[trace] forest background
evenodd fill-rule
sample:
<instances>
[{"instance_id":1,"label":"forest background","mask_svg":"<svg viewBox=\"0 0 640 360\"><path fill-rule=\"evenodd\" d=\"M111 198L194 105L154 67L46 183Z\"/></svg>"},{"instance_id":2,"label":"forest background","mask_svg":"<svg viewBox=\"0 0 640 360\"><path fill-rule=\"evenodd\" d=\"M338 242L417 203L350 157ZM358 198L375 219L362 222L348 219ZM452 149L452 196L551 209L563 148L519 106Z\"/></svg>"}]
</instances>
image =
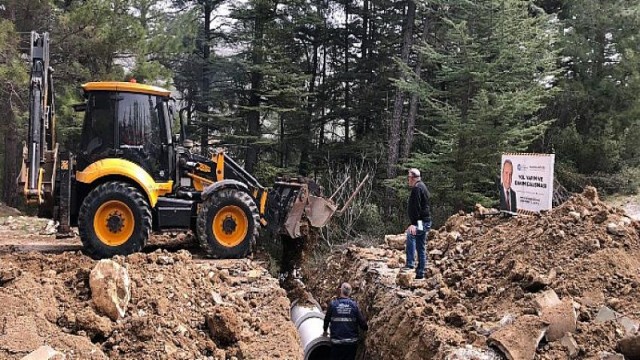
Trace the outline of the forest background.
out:
<instances>
[{"instance_id":1,"label":"forest background","mask_svg":"<svg viewBox=\"0 0 640 360\"><path fill-rule=\"evenodd\" d=\"M474 205L496 206L501 152L555 153L555 178L571 192L591 183L604 194L636 193L640 177L640 34L640 3L628 0L431 0L0 0L0 113L2 201L11 206L24 207L15 189L28 119L29 31L49 32L56 93L58 132L63 147L73 151L78 141L82 119L70 106L82 101L81 83L102 80L130 80L171 88L190 117L189 134L205 155L222 145L267 187L281 174L302 174L315 179L330 193L349 175L348 191L367 173L371 180L349 211L323 233L328 245L356 238L402 232L406 227L407 167L419 167L431 192L435 226L455 212L472 210Z\"/></svg>"}]
</instances>

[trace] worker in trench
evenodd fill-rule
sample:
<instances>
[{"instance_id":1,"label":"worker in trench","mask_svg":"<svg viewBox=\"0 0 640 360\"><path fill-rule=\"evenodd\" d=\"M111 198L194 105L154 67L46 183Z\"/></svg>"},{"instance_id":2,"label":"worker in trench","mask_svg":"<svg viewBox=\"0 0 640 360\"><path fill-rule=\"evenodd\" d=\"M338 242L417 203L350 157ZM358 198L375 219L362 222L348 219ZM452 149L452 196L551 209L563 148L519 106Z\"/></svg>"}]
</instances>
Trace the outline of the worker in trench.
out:
<instances>
[{"instance_id":1,"label":"worker in trench","mask_svg":"<svg viewBox=\"0 0 640 360\"><path fill-rule=\"evenodd\" d=\"M327 330L330 329L331 349L331 360L355 360L358 345L359 333L359 328L365 331L368 330L368 325L360 310L358 305L350 296L352 292L352 288L349 283L344 282L339 289L339 297L330 302L324 318L323 332L323 336L327 336Z\"/></svg>"}]
</instances>

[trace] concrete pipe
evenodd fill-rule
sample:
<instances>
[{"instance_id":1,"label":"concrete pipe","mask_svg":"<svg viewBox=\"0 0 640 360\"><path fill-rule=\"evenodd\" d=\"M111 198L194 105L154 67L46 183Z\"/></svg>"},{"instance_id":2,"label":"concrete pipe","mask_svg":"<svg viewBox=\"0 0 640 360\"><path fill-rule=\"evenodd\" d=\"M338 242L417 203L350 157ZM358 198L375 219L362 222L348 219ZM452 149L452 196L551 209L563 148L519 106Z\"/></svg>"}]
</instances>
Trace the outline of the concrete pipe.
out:
<instances>
[{"instance_id":1,"label":"concrete pipe","mask_svg":"<svg viewBox=\"0 0 640 360\"><path fill-rule=\"evenodd\" d=\"M301 305L297 300L292 303L290 314L293 321L300 336L301 341L301 345L304 351L304 360L326 360L330 359L330 353L331 345L329 337L322 336L323 328L324 315L318 303L313 300L311 304L307 303Z\"/></svg>"}]
</instances>

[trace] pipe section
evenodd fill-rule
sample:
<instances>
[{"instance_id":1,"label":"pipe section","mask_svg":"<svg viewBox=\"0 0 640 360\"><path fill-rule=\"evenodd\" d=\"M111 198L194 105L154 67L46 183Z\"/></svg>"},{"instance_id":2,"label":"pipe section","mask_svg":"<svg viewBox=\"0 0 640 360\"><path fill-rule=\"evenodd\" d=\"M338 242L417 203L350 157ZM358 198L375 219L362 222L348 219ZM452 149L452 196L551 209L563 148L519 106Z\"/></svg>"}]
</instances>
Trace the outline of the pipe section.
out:
<instances>
[{"instance_id":1,"label":"pipe section","mask_svg":"<svg viewBox=\"0 0 640 360\"><path fill-rule=\"evenodd\" d=\"M304 360L326 360L330 359L330 353L331 347L330 338L322 336L323 330L324 314L319 304L314 300L309 303L300 304L299 300L295 300L291 306L290 314L293 321L300 336L301 341L301 345L304 351Z\"/></svg>"}]
</instances>

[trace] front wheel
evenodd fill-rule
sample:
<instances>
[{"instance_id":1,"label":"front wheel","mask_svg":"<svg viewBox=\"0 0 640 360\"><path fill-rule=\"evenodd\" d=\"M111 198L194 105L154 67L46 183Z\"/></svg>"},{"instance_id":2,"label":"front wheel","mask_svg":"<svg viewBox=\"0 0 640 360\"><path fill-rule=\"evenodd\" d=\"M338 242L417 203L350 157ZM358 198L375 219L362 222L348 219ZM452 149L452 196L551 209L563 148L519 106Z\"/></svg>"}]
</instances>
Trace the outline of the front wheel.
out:
<instances>
[{"instance_id":1,"label":"front wheel","mask_svg":"<svg viewBox=\"0 0 640 360\"><path fill-rule=\"evenodd\" d=\"M94 258L105 258L117 255L127 255L139 251L146 245L151 229L151 211L146 199L137 188L123 182L107 182L93 189L85 198L79 211L78 224L79 232L85 251Z\"/></svg>"},{"instance_id":2,"label":"front wheel","mask_svg":"<svg viewBox=\"0 0 640 360\"><path fill-rule=\"evenodd\" d=\"M209 256L219 258L242 258L247 256L258 234L259 215L257 207L252 197L246 192L234 189L222 189L210 195L203 203L197 217L197 229L198 237L201 247Z\"/></svg>"}]
</instances>

